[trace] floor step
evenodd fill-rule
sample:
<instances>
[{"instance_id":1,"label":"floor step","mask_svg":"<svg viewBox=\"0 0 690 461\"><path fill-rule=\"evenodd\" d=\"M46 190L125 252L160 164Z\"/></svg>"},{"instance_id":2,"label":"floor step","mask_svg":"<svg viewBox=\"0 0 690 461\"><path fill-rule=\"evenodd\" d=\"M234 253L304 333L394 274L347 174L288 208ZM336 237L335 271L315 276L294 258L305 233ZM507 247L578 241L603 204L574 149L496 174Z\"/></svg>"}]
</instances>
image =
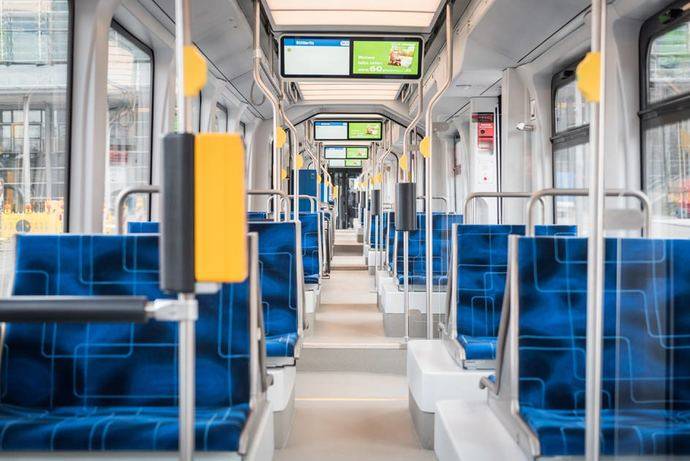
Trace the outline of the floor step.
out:
<instances>
[{"instance_id":1,"label":"floor step","mask_svg":"<svg viewBox=\"0 0 690 461\"><path fill-rule=\"evenodd\" d=\"M361 372L406 375L406 351L399 344L371 345L359 344L311 344L305 343L297 364L298 372L304 371L315 372Z\"/></svg>"},{"instance_id":2,"label":"floor step","mask_svg":"<svg viewBox=\"0 0 690 461\"><path fill-rule=\"evenodd\" d=\"M363 255L363 245L356 243L340 243L336 242L334 245L334 255Z\"/></svg>"}]
</instances>

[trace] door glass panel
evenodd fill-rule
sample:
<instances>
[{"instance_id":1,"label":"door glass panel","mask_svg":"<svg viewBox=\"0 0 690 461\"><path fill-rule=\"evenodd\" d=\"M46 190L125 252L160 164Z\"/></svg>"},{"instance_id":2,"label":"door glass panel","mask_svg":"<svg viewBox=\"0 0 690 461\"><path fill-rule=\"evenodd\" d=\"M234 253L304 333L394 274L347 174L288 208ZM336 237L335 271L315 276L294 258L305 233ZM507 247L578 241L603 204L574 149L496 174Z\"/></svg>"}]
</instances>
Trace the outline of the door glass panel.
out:
<instances>
[{"instance_id":1,"label":"door glass panel","mask_svg":"<svg viewBox=\"0 0 690 461\"><path fill-rule=\"evenodd\" d=\"M690 52L690 23L685 23L658 37L652 41L649 51L648 62L648 102L653 103L661 101L690 92Z\"/></svg>"},{"instance_id":2,"label":"door glass panel","mask_svg":"<svg viewBox=\"0 0 690 461\"><path fill-rule=\"evenodd\" d=\"M118 194L127 187L150 184L151 158L152 57L150 50L137 42L134 38L123 32L118 28L111 28L109 38L108 73L108 147L107 152L104 217L104 232L111 233L116 230L116 203ZM149 212L149 201L146 195L131 195L126 203L125 220L141 221L148 220Z\"/></svg>"}]
</instances>

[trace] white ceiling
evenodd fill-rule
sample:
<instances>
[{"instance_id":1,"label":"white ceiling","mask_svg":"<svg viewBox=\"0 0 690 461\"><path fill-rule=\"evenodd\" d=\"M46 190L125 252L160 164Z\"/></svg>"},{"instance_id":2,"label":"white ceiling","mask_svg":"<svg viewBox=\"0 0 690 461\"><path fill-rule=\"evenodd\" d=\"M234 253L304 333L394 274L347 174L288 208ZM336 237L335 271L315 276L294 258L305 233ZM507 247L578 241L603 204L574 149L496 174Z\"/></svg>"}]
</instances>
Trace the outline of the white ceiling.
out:
<instances>
[{"instance_id":1,"label":"white ceiling","mask_svg":"<svg viewBox=\"0 0 690 461\"><path fill-rule=\"evenodd\" d=\"M305 101L324 100L343 101L382 100L395 100L401 86L399 82L351 82L345 81L343 82L300 82L299 87Z\"/></svg>"},{"instance_id":2,"label":"white ceiling","mask_svg":"<svg viewBox=\"0 0 690 461\"><path fill-rule=\"evenodd\" d=\"M365 27L371 30L394 32L429 32L435 21L442 4L442 0L274 0L263 0L275 31L289 30L294 31L303 29L314 30L360 30Z\"/></svg>"}]
</instances>

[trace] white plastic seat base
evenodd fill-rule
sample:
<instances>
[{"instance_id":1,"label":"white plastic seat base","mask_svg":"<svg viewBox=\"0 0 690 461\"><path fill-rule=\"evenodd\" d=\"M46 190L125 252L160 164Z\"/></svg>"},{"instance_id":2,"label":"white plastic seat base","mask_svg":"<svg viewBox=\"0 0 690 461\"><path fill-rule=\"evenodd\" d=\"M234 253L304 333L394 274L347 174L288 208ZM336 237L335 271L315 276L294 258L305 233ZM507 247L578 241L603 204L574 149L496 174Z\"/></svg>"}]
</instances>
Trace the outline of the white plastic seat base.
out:
<instances>
[{"instance_id":1,"label":"white plastic seat base","mask_svg":"<svg viewBox=\"0 0 690 461\"><path fill-rule=\"evenodd\" d=\"M404 314L404 292L398 288L394 281L393 285L385 287L382 291L382 295L380 296L382 312L389 314ZM413 291L410 286L410 308L424 311L426 304L426 291ZM432 292L432 309L434 314L445 314L445 310L446 292Z\"/></svg>"},{"instance_id":2,"label":"white plastic seat base","mask_svg":"<svg viewBox=\"0 0 690 461\"><path fill-rule=\"evenodd\" d=\"M407 380L409 389L421 411L435 413L436 403L443 400L458 399L482 402L486 401L487 391L479 388L479 383L482 377L490 375L488 371L465 370L454 361L448 352L442 340L411 340L407 346Z\"/></svg>"},{"instance_id":3,"label":"white plastic seat base","mask_svg":"<svg viewBox=\"0 0 690 461\"><path fill-rule=\"evenodd\" d=\"M437 402L435 415L434 452L438 461L474 461L478 460L487 461L524 461L528 459L485 402L458 400L445 400Z\"/></svg>"},{"instance_id":4,"label":"white plastic seat base","mask_svg":"<svg viewBox=\"0 0 690 461\"><path fill-rule=\"evenodd\" d=\"M287 366L279 368L269 368L268 372L273 378L273 384L268 388L267 398L270 403L274 418L275 447L279 449L285 447L293 424L294 414L296 371L296 366Z\"/></svg>"}]
</instances>

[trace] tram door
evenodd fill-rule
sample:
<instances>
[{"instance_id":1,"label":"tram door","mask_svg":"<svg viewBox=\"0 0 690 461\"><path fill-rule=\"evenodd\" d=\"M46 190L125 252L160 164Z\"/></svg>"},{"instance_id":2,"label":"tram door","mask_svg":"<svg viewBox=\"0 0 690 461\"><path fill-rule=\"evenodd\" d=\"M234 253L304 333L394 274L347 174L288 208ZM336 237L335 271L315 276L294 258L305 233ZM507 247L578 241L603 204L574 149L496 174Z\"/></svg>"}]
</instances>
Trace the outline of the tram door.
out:
<instances>
[{"instance_id":1,"label":"tram door","mask_svg":"<svg viewBox=\"0 0 690 461\"><path fill-rule=\"evenodd\" d=\"M331 169L330 173L332 177L334 185L338 186L340 191L340 195L337 225L337 229L347 229L353 227L353 221L357 216L357 194L353 186L354 181L361 173L361 169L357 168L347 168L343 169Z\"/></svg>"}]
</instances>

